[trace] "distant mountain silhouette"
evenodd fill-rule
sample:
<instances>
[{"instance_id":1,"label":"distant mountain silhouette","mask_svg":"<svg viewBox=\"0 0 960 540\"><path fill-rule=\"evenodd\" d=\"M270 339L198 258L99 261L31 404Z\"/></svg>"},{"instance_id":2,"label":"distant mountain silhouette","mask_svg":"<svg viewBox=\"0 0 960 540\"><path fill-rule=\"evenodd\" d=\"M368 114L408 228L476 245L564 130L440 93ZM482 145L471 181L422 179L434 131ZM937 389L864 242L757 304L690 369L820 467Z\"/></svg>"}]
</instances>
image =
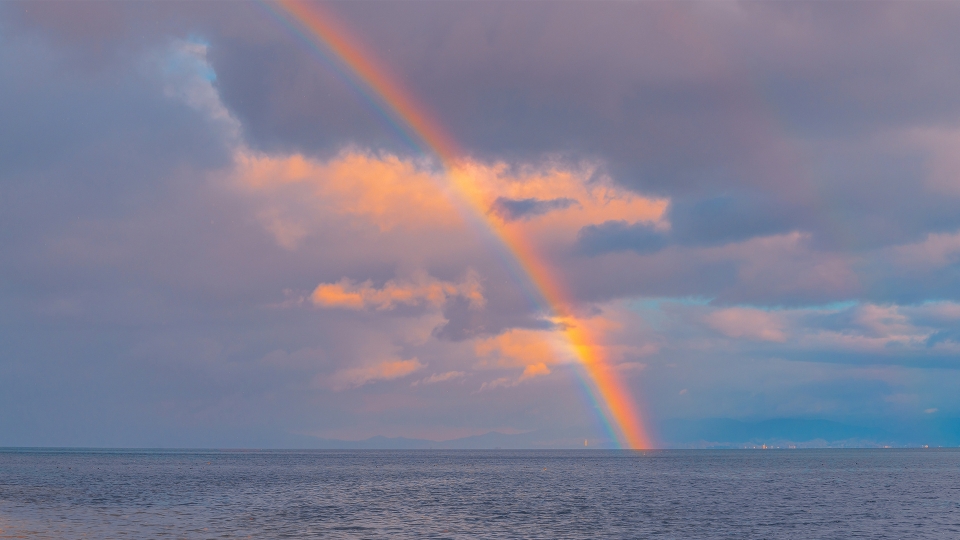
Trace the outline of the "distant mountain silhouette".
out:
<instances>
[{"instance_id":1,"label":"distant mountain silhouette","mask_svg":"<svg viewBox=\"0 0 960 540\"><path fill-rule=\"evenodd\" d=\"M392 437L376 436L361 440L317 439L312 446L323 449L551 449L584 448L582 437L562 433L538 431L516 434L508 434L492 431L485 434L442 441L401 437ZM594 439L589 444L588 448L613 448L611 441Z\"/></svg>"},{"instance_id":2,"label":"distant mountain silhouette","mask_svg":"<svg viewBox=\"0 0 960 540\"><path fill-rule=\"evenodd\" d=\"M668 447L739 447L763 444L781 446L844 446L848 447L897 446L918 446L926 444L933 446L955 446L960 444L960 420L953 418L934 418L920 420L907 427L893 423L878 423L871 425L854 425L822 419L786 418L747 421L723 418L667 420L661 423L660 434Z\"/></svg>"},{"instance_id":3,"label":"distant mountain silhouette","mask_svg":"<svg viewBox=\"0 0 960 540\"><path fill-rule=\"evenodd\" d=\"M931 417L917 422L907 427L900 426L895 428L883 423L872 425L854 425L825 419L791 418L766 419L753 421L722 418L664 420L658 426L658 439L663 448L739 448L765 445L784 447L850 447L901 446L960 446L960 419ZM564 430L540 430L517 434L506 434L494 431L479 435L440 441L399 437L376 436L361 440L319 439L302 437L297 448L340 449L583 449L583 429ZM588 448L597 449L617 448L611 439L590 438Z\"/></svg>"}]
</instances>

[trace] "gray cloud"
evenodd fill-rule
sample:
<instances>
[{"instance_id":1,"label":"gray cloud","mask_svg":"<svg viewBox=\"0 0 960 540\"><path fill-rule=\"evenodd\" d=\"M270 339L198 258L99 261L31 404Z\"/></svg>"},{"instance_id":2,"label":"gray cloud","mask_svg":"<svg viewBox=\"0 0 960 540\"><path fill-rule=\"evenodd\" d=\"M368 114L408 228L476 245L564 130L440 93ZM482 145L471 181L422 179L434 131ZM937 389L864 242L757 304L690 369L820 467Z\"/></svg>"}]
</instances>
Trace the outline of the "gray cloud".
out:
<instances>
[{"instance_id":1,"label":"gray cloud","mask_svg":"<svg viewBox=\"0 0 960 540\"><path fill-rule=\"evenodd\" d=\"M485 381L519 376L519 369L478 365L473 341L515 329L551 329L542 305L486 238L466 230L380 230L310 206L312 193L296 187L260 198L218 182L232 164L239 136L253 153L303 152L306 159L336 157L345 147L417 158L423 152L352 88L355 83L278 23L267 9L245 4L59 4L0 4L0 146L0 444L299 446L315 436L460 436L490 429L593 428L592 411L577 399L575 371L565 366L521 387L474 394ZM663 225L601 219L544 251L579 309L593 314L639 304L619 339L632 370L623 380L643 396L654 419L811 417L866 423L889 417L906 426L930 409L960 415L956 394L957 317L949 300L960 300L959 187L950 157L960 126L955 74L958 8L951 4L337 3L333 8L436 115L470 157L510 165L590 161L622 186L670 200ZM316 285L346 278L379 286L421 270L440 281L457 282L469 268L482 277L484 309L456 296L438 304L388 310L321 310L308 301ZM385 358L419 362L418 380L438 373L471 372L470 377L414 387L400 375L337 391L328 383L346 369L374 367ZM195 73L170 73L170 46L180 41L205 46L212 94L231 119L217 118L199 96L185 95ZM531 224L577 206L571 198L503 197L491 209L505 219ZM263 224L269 218L286 219L306 232L286 247Z\"/></svg>"},{"instance_id":2,"label":"gray cloud","mask_svg":"<svg viewBox=\"0 0 960 540\"><path fill-rule=\"evenodd\" d=\"M712 245L723 244L763 236L782 234L787 232L797 225L796 220L790 218L790 208L785 208L782 204L747 194L734 194L728 193L695 200L680 199L671 205L669 216L672 227L671 232L678 242L686 244Z\"/></svg>"},{"instance_id":3,"label":"gray cloud","mask_svg":"<svg viewBox=\"0 0 960 540\"><path fill-rule=\"evenodd\" d=\"M629 224L624 221L609 221L598 225L586 226L579 231L577 239L577 250L582 253L593 255L609 252L630 250L640 253L651 253L663 249L668 243L667 235L645 224Z\"/></svg>"},{"instance_id":4,"label":"gray cloud","mask_svg":"<svg viewBox=\"0 0 960 540\"><path fill-rule=\"evenodd\" d=\"M494 202L491 208L492 212L507 221L522 219L536 216L544 214L554 210L562 210L578 204L576 200L569 198L557 198L546 200L542 200L534 198L516 199L512 199L504 197L498 197Z\"/></svg>"}]
</instances>

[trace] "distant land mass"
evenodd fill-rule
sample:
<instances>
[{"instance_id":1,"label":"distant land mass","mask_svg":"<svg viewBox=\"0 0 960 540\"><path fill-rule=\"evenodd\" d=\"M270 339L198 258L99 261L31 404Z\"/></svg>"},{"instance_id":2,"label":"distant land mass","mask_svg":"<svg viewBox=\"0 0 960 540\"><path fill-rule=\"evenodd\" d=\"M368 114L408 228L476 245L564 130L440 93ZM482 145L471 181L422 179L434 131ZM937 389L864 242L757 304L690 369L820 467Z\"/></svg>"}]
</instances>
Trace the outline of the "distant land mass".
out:
<instances>
[{"instance_id":1,"label":"distant land mass","mask_svg":"<svg viewBox=\"0 0 960 540\"><path fill-rule=\"evenodd\" d=\"M830 420L818 419L788 418L748 421L724 418L666 420L660 424L660 446L667 448L746 448L767 446L777 448L878 447L960 446L960 419L952 418L930 420L895 430L883 425L853 425ZM584 437L577 437L569 432L538 430L519 434L506 434L494 431L479 435L440 441L413 438L376 436L361 440L318 438L302 441L302 446L320 449L581 449L612 449L618 446L609 438L586 437L587 446Z\"/></svg>"},{"instance_id":2,"label":"distant land mass","mask_svg":"<svg viewBox=\"0 0 960 540\"><path fill-rule=\"evenodd\" d=\"M960 418L933 418L908 424L877 423L870 425L854 425L825 419L785 418L748 421L725 418L709 418L705 419L678 419L661 422L660 429L663 445L670 448L739 448L761 446L788 448L861 447L884 447L955 446L960 445Z\"/></svg>"},{"instance_id":3,"label":"distant land mass","mask_svg":"<svg viewBox=\"0 0 960 540\"><path fill-rule=\"evenodd\" d=\"M541 431L535 431L517 434L507 434L493 431L485 434L441 441L400 437L376 436L361 440L317 439L313 447L323 449L552 449L584 448L584 439L559 436ZM587 439L587 448L616 448L610 440Z\"/></svg>"}]
</instances>

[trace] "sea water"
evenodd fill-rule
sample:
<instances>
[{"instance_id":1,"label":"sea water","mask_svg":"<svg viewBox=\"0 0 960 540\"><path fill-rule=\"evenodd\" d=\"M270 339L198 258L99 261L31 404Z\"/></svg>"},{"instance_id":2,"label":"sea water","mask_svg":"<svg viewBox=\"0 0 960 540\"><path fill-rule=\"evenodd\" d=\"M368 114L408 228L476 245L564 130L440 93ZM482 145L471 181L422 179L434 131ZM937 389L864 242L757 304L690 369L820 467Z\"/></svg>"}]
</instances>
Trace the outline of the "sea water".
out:
<instances>
[{"instance_id":1,"label":"sea water","mask_svg":"<svg viewBox=\"0 0 960 540\"><path fill-rule=\"evenodd\" d=\"M960 538L960 451L935 449L837 450L515 451L188 451L0 450L0 538L63 539L163 538L192 539L259 538L732 538L846 539L853 538Z\"/></svg>"}]
</instances>

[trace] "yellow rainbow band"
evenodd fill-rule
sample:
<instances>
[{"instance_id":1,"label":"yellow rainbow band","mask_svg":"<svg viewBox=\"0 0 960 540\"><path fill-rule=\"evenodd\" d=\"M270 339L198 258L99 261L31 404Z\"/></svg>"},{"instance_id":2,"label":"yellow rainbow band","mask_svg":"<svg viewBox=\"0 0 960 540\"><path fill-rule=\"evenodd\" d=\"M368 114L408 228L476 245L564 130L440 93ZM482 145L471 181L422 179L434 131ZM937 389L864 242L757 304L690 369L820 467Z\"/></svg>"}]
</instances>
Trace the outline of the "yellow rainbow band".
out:
<instances>
[{"instance_id":1,"label":"yellow rainbow band","mask_svg":"<svg viewBox=\"0 0 960 540\"><path fill-rule=\"evenodd\" d=\"M438 156L459 196L481 221L494 232L516 259L562 325L563 332L578 360L582 364L600 396L609 419L619 433L621 446L634 449L651 448L651 442L634 401L615 370L609 366L597 341L583 325L578 325L568 307L570 303L559 282L533 247L518 233L490 214L486 205L463 175L457 174L458 146L442 128L405 90L389 73L375 62L373 56L365 52L321 5L292 0L280 0L277 4L337 57Z\"/></svg>"}]
</instances>

